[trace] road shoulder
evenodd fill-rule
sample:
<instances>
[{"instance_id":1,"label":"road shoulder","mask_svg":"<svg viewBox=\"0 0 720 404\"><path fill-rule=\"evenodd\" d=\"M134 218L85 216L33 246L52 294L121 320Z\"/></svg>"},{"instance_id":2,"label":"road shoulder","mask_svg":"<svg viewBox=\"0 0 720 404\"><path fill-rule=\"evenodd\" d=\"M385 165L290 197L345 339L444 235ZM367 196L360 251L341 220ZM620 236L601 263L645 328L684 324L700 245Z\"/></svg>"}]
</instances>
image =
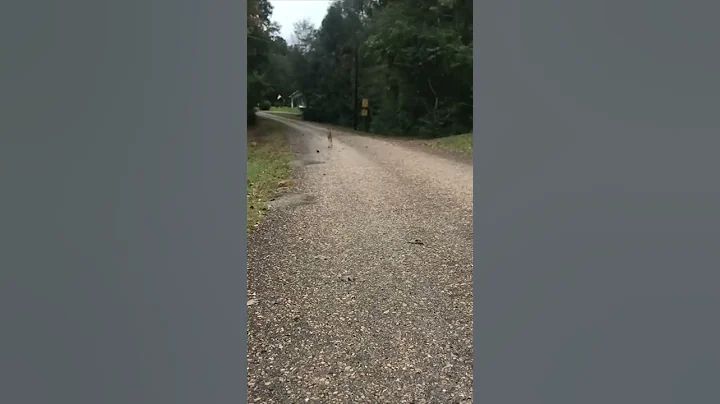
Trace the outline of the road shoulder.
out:
<instances>
[{"instance_id":1,"label":"road shoulder","mask_svg":"<svg viewBox=\"0 0 720 404\"><path fill-rule=\"evenodd\" d=\"M277 194L279 190L292 184L290 163L294 158L285 134L287 127L281 123L266 119L258 116L257 124L253 128L248 128L247 137L247 229L248 233L256 229L266 216L268 204Z\"/></svg>"}]
</instances>

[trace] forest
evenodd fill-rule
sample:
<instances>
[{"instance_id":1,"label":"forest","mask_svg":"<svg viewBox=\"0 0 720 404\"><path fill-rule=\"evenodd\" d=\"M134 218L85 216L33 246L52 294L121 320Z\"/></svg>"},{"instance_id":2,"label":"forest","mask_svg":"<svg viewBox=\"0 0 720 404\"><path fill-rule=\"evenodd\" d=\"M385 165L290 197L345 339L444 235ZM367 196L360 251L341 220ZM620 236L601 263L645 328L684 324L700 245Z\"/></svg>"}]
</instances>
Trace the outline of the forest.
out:
<instances>
[{"instance_id":1,"label":"forest","mask_svg":"<svg viewBox=\"0 0 720 404\"><path fill-rule=\"evenodd\" d=\"M289 43L279 36L279 27L271 21L272 7L268 0L248 0L248 125L254 124L254 108L260 104L289 105L288 95L296 91L302 92L305 100L304 119L353 128L356 118L358 129L375 133L430 138L471 132L473 95L472 66L472 0L335 0L318 28L303 19L295 24L293 38ZM368 113L366 117L360 115L360 99L368 99Z\"/></svg>"}]
</instances>

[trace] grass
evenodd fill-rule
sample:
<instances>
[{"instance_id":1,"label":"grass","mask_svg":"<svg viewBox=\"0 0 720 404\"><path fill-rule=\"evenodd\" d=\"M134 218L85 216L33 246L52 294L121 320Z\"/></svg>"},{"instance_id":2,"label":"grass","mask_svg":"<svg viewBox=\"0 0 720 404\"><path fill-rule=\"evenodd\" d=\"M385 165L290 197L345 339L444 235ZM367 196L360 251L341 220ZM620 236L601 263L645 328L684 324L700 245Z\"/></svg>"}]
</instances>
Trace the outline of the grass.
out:
<instances>
[{"instance_id":1,"label":"grass","mask_svg":"<svg viewBox=\"0 0 720 404\"><path fill-rule=\"evenodd\" d=\"M271 107L269 112L276 112L286 114L294 114L298 115L302 114L302 112L299 108L283 107Z\"/></svg>"},{"instance_id":2,"label":"grass","mask_svg":"<svg viewBox=\"0 0 720 404\"><path fill-rule=\"evenodd\" d=\"M472 155L473 151L473 146L472 133L444 137L430 140L425 142L428 146L459 152L466 155Z\"/></svg>"},{"instance_id":3,"label":"grass","mask_svg":"<svg viewBox=\"0 0 720 404\"><path fill-rule=\"evenodd\" d=\"M248 233L254 229L256 224L261 222L267 211L267 204L276 194L278 188L289 184L291 169L289 164L293 158L293 154L288 144L284 132L286 127L278 122L266 119L258 118L256 126L248 129L247 170L247 213Z\"/></svg>"}]
</instances>

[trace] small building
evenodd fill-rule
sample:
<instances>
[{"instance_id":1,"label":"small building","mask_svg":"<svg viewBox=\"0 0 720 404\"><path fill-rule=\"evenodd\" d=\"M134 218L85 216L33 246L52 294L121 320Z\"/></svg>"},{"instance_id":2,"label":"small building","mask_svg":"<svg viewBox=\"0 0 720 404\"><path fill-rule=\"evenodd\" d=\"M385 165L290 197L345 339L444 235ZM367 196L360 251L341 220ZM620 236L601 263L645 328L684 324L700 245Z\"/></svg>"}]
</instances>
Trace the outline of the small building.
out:
<instances>
[{"instance_id":1,"label":"small building","mask_svg":"<svg viewBox=\"0 0 720 404\"><path fill-rule=\"evenodd\" d=\"M303 94L298 90L293 93L289 96L292 108L306 108L305 101Z\"/></svg>"}]
</instances>

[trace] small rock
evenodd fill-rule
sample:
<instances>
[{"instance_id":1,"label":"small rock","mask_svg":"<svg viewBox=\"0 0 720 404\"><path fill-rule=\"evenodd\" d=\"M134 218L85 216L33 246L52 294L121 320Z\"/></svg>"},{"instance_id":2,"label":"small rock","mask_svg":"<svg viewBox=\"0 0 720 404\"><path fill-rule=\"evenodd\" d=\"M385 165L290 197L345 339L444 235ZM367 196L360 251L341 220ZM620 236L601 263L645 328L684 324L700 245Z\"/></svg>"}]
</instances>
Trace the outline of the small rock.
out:
<instances>
[{"instance_id":1,"label":"small rock","mask_svg":"<svg viewBox=\"0 0 720 404\"><path fill-rule=\"evenodd\" d=\"M415 240L408 241L408 243L413 244L420 245L424 245L424 243L419 239L413 239Z\"/></svg>"},{"instance_id":2,"label":"small rock","mask_svg":"<svg viewBox=\"0 0 720 404\"><path fill-rule=\"evenodd\" d=\"M258 299L250 299L249 301L248 299L247 306L250 306L258 303Z\"/></svg>"}]
</instances>

